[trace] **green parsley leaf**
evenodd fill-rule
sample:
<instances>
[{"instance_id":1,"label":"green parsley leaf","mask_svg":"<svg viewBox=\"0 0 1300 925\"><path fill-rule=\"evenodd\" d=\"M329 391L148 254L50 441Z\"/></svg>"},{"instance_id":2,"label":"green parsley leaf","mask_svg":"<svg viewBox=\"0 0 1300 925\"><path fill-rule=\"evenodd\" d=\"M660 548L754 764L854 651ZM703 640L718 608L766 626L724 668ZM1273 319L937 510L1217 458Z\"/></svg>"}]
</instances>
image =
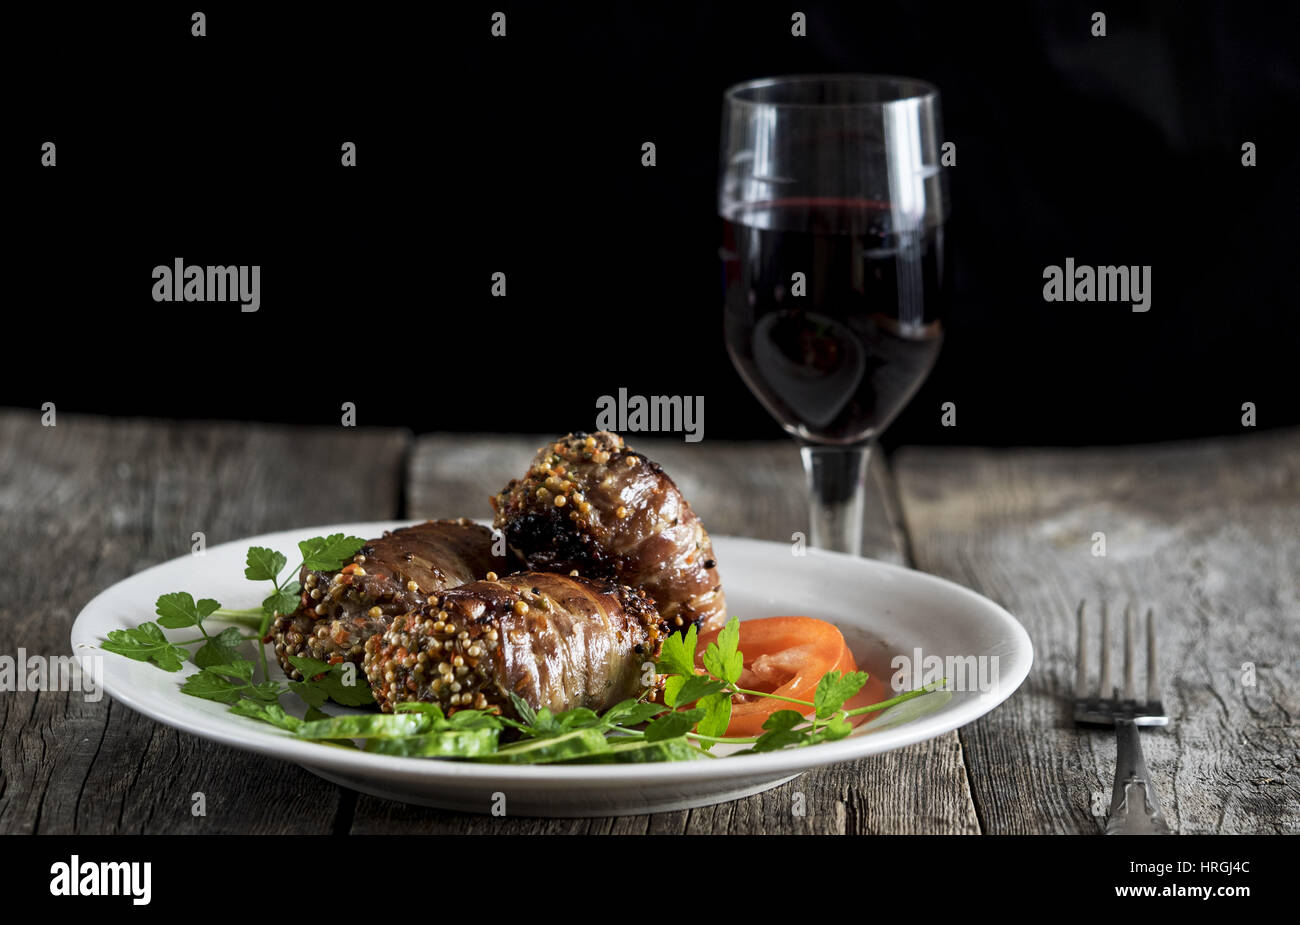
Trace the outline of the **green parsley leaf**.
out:
<instances>
[{"instance_id":1,"label":"green parsley leaf","mask_svg":"<svg viewBox=\"0 0 1300 925\"><path fill-rule=\"evenodd\" d=\"M248 685L243 690L245 695L252 698L269 702L276 702L280 696L284 693L284 689L276 681L266 681Z\"/></svg>"},{"instance_id":2,"label":"green parsley leaf","mask_svg":"<svg viewBox=\"0 0 1300 925\"><path fill-rule=\"evenodd\" d=\"M156 602L156 612L159 617L158 624L169 629L181 628L198 624L221 606L219 602L209 599L201 599L196 603L188 592L176 592L160 596Z\"/></svg>"},{"instance_id":3,"label":"green parsley leaf","mask_svg":"<svg viewBox=\"0 0 1300 925\"><path fill-rule=\"evenodd\" d=\"M288 685L289 689L307 703L310 708L319 710L329 698L326 692L318 686L309 682L295 681L290 681Z\"/></svg>"},{"instance_id":4,"label":"green parsley leaf","mask_svg":"<svg viewBox=\"0 0 1300 925\"><path fill-rule=\"evenodd\" d=\"M261 720L294 733L303 725L303 721L289 714L277 704L269 704L243 698L233 703L230 707L230 711L235 714Z\"/></svg>"},{"instance_id":5,"label":"green parsley leaf","mask_svg":"<svg viewBox=\"0 0 1300 925\"><path fill-rule=\"evenodd\" d=\"M242 698L274 704L284 691L278 683L268 681L255 684L250 681L254 668L252 661L240 659L232 664L210 666L188 677L182 685L182 692L197 697L232 704Z\"/></svg>"},{"instance_id":6,"label":"green parsley leaf","mask_svg":"<svg viewBox=\"0 0 1300 925\"><path fill-rule=\"evenodd\" d=\"M341 705L357 707L375 703L370 687L363 674L353 665L352 684L347 683L345 668L349 663L340 665L320 682L324 687L330 699Z\"/></svg>"},{"instance_id":7,"label":"green parsley leaf","mask_svg":"<svg viewBox=\"0 0 1300 925\"><path fill-rule=\"evenodd\" d=\"M777 750L788 746L804 744L807 734L804 730L796 730L794 727L804 722L804 717L795 710L779 710L769 716L763 725L764 733L748 752L757 753Z\"/></svg>"},{"instance_id":8,"label":"green parsley leaf","mask_svg":"<svg viewBox=\"0 0 1300 925\"><path fill-rule=\"evenodd\" d=\"M549 728L557 732L567 732L578 728L599 727L603 724L599 716L592 710L582 707L577 707L555 715ZM539 725L541 718L541 711L539 711Z\"/></svg>"},{"instance_id":9,"label":"green parsley leaf","mask_svg":"<svg viewBox=\"0 0 1300 925\"><path fill-rule=\"evenodd\" d=\"M370 688L362 673L352 662L342 662L332 666L324 662L306 657L292 656L288 660L303 675L304 681L290 682L290 688L312 706L319 707L325 702L321 694L344 706L362 706L374 702Z\"/></svg>"},{"instance_id":10,"label":"green parsley leaf","mask_svg":"<svg viewBox=\"0 0 1300 925\"><path fill-rule=\"evenodd\" d=\"M692 623L684 637L681 633L672 633L664 641L657 664L657 668L660 674L693 676L695 669L695 653L698 636L697 627Z\"/></svg>"},{"instance_id":11,"label":"green parsley leaf","mask_svg":"<svg viewBox=\"0 0 1300 925\"><path fill-rule=\"evenodd\" d=\"M485 711L464 709L458 711L445 720L446 728L452 730L498 730L502 728L502 722L500 718L492 713ZM435 724L435 729L441 728Z\"/></svg>"},{"instance_id":12,"label":"green parsley leaf","mask_svg":"<svg viewBox=\"0 0 1300 925\"><path fill-rule=\"evenodd\" d=\"M268 548L254 546L247 551L245 577L250 580L257 581L269 580L275 582L287 563L287 559L282 553Z\"/></svg>"},{"instance_id":13,"label":"green parsley leaf","mask_svg":"<svg viewBox=\"0 0 1300 925\"><path fill-rule=\"evenodd\" d=\"M342 532L325 537L315 537L298 543L306 568L318 570L335 570L343 566L365 543L364 539L342 535Z\"/></svg>"},{"instance_id":14,"label":"green parsley leaf","mask_svg":"<svg viewBox=\"0 0 1300 925\"><path fill-rule=\"evenodd\" d=\"M548 707L542 707L536 711L534 719L530 725L506 720L508 724L530 737L541 738L559 736L579 728L602 728L607 725L599 715L586 707L577 707L554 715ZM459 711L451 717L453 721L467 711Z\"/></svg>"},{"instance_id":15,"label":"green parsley leaf","mask_svg":"<svg viewBox=\"0 0 1300 925\"><path fill-rule=\"evenodd\" d=\"M329 672L333 666L326 662L303 656L290 656L289 661L303 676L307 681L319 676Z\"/></svg>"},{"instance_id":16,"label":"green parsley leaf","mask_svg":"<svg viewBox=\"0 0 1300 925\"><path fill-rule=\"evenodd\" d=\"M193 661L200 668L232 663L241 660L238 650L243 641L240 630L235 627L229 627L210 639L194 653Z\"/></svg>"},{"instance_id":17,"label":"green parsley leaf","mask_svg":"<svg viewBox=\"0 0 1300 925\"><path fill-rule=\"evenodd\" d=\"M298 582L294 581L265 598L262 604L263 611L267 614L286 614L293 613L297 608L300 602L300 587Z\"/></svg>"},{"instance_id":18,"label":"green parsley leaf","mask_svg":"<svg viewBox=\"0 0 1300 925\"><path fill-rule=\"evenodd\" d=\"M686 682L687 677L682 675L671 675L666 678L663 689L663 697L665 705L671 708L677 705L677 694Z\"/></svg>"},{"instance_id":19,"label":"green parsley leaf","mask_svg":"<svg viewBox=\"0 0 1300 925\"><path fill-rule=\"evenodd\" d=\"M671 712L649 723L645 730L645 740L652 742L682 736L706 716L706 710L697 708L692 710Z\"/></svg>"},{"instance_id":20,"label":"green parsley leaf","mask_svg":"<svg viewBox=\"0 0 1300 925\"><path fill-rule=\"evenodd\" d=\"M836 740L844 738L851 734L853 730L852 724L845 716L834 716L822 727L826 730L828 740Z\"/></svg>"},{"instance_id":21,"label":"green parsley leaf","mask_svg":"<svg viewBox=\"0 0 1300 925\"><path fill-rule=\"evenodd\" d=\"M730 721L732 709L731 693L723 691L700 698L697 702L697 707L705 710L705 715L699 722L696 730L700 735L717 737L724 736ZM707 748L711 743L701 743L701 746Z\"/></svg>"},{"instance_id":22,"label":"green parsley leaf","mask_svg":"<svg viewBox=\"0 0 1300 925\"><path fill-rule=\"evenodd\" d=\"M665 685L664 698L667 705L674 707L691 703L701 698L717 693L725 688L724 683L705 676L692 674L688 677L678 676L670 676Z\"/></svg>"},{"instance_id":23,"label":"green parsley leaf","mask_svg":"<svg viewBox=\"0 0 1300 925\"><path fill-rule=\"evenodd\" d=\"M251 680L254 668L253 662L241 659L230 663L214 665L204 667L205 671L226 677L236 677L247 681Z\"/></svg>"},{"instance_id":24,"label":"green parsley leaf","mask_svg":"<svg viewBox=\"0 0 1300 925\"><path fill-rule=\"evenodd\" d=\"M837 671L829 671L819 681L814 698L817 719L826 719L841 709L844 702L858 693L870 676L865 672L858 671L842 674Z\"/></svg>"},{"instance_id":25,"label":"green parsley leaf","mask_svg":"<svg viewBox=\"0 0 1300 925\"><path fill-rule=\"evenodd\" d=\"M168 642L162 631L155 623L145 622L134 628L108 631L106 640L100 645L104 650L123 655L134 660L149 661L166 671L178 671L190 654L184 649Z\"/></svg>"},{"instance_id":26,"label":"green parsley leaf","mask_svg":"<svg viewBox=\"0 0 1300 925\"><path fill-rule=\"evenodd\" d=\"M704 666L713 676L733 684L737 684L743 670L743 655L738 650L740 634L739 629L739 619L732 617L719 633L716 641L708 645L702 659Z\"/></svg>"},{"instance_id":27,"label":"green parsley leaf","mask_svg":"<svg viewBox=\"0 0 1300 925\"><path fill-rule=\"evenodd\" d=\"M204 670L187 677L181 689L183 693L204 699L233 704L242 698L245 685L237 683L217 673Z\"/></svg>"},{"instance_id":28,"label":"green parsley leaf","mask_svg":"<svg viewBox=\"0 0 1300 925\"><path fill-rule=\"evenodd\" d=\"M607 725L629 727L642 723L665 711L666 707L662 704L645 702L630 699L621 702L608 709L602 717L603 722Z\"/></svg>"},{"instance_id":29,"label":"green parsley leaf","mask_svg":"<svg viewBox=\"0 0 1300 925\"><path fill-rule=\"evenodd\" d=\"M789 731L804 721L803 715L794 710L783 709L776 711L767 718L763 724L762 728L767 731Z\"/></svg>"},{"instance_id":30,"label":"green parsley leaf","mask_svg":"<svg viewBox=\"0 0 1300 925\"><path fill-rule=\"evenodd\" d=\"M527 726L532 726L536 725L537 719L537 714L527 702L515 692L511 690L510 695L511 701L522 723Z\"/></svg>"}]
</instances>

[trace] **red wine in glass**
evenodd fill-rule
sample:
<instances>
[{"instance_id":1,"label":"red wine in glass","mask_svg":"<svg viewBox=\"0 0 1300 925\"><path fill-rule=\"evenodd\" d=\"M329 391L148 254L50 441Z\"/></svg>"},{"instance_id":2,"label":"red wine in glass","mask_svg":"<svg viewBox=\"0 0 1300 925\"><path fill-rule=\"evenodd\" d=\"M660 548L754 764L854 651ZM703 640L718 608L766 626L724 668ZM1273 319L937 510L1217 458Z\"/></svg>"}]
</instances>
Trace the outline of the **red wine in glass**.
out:
<instances>
[{"instance_id":1,"label":"red wine in glass","mask_svg":"<svg viewBox=\"0 0 1300 925\"><path fill-rule=\"evenodd\" d=\"M723 220L724 318L728 353L747 384L777 421L796 438L819 444L856 444L871 439L887 426L925 380L939 352L950 285L950 262L945 258L943 224L898 229L892 207L886 202L846 197L795 197L733 206Z\"/></svg>"}]
</instances>

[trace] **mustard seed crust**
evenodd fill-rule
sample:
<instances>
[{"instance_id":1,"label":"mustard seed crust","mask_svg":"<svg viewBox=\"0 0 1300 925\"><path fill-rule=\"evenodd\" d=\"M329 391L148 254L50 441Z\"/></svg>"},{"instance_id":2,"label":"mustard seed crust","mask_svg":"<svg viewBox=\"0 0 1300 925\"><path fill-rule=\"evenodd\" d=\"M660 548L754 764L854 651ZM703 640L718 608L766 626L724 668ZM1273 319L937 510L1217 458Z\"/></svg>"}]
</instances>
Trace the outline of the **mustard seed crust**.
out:
<instances>
[{"instance_id":1,"label":"mustard seed crust","mask_svg":"<svg viewBox=\"0 0 1300 925\"><path fill-rule=\"evenodd\" d=\"M545 706L556 712L580 706L599 711L658 687L660 680L652 668L668 630L647 594L628 586L550 573L522 572L497 580L472 582L429 599L423 606L395 618L386 631L365 641L363 667L378 705L387 713L404 701L436 703L447 713L460 709L494 709L507 716L518 718L509 693L514 692L535 709Z\"/></svg>"},{"instance_id":2,"label":"mustard seed crust","mask_svg":"<svg viewBox=\"0 0 1300 925\"><path fill-rule=\"evenodd\" d=\"M646 590L672 628L683 629L693 622L708 630L726 621L725 602L711 541L698 517L662 467L626 446L620 435L605 432L569 434L541 448L523 478L513 480L491 500L496 513L494 525L503 532L511 549L529 569L567 573L575 569L582 577L608 579Z\"/></svg>"},{"instance_id":3,"label":"mustard seed crust","mask_svg":"<svg viewBox=\"0 0 1300 925\"><path fill-rule=\"evenodd\" d=\"M512 557L492 556L492 531L465 518L427 522L384 533L382 537L367 542L346 566L334 571L302 570L300 574L301 596L297 610L277 618L269 632L277 660L290 679L301 680L300 674L288 660L290 656L306 656L333 664L348 660L360 666L366 640L387 628L394 617L422 605L430 595L485 576L490 570L509 571L516 565Z\"/></svg>"}]
</instances>

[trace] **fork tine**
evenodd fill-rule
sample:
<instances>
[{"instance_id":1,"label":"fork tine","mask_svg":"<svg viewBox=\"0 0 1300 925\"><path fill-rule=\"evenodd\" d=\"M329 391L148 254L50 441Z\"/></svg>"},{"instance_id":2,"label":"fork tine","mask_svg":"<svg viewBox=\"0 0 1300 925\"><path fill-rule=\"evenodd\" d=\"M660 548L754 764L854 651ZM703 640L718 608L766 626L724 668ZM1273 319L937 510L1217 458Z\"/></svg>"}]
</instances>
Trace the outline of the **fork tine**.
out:
<instances>
[{"instance_id":1,"label":"fork tine","mask_svg":"<svg viewBox=\"0 0 1300 925\"><path fill-rule=\"evenodd\" d=\"M1155 704L1160 698L1157 664L1156 633L1153 608L1149 608L1146 614L1147 656L1147 699L1150 704Z\"/></svg>"},{"instance_id":2,"label":"fork tine","mask_svg":"<svg viewBox=\"0 0 1300 925\"><path fill-rule=\"evenodd\" d=\"M1101 648L1100 663L1099 698L1103 700L1109 699L1112 695L1111 679L1110 633L1108 607L1104 600L1101 605Z\"/></svg>"},{"instance_id":3,"label":"fork tine","mask_svg":"<svg viewBox=\"0 0 1300 925\"><path fill-rule=\"evenodd\" d=\"M1077 633L1076 656L1077 663L1075 692L1076 700L1086 700L1088 696L1087 680L1088 676L1087 639L1085 612L1085 600L1080 600L1077 611Z\"/></svg>"},{"instance_id":4,"label":"fork tine","mask_svg":"<svg viewBox=\"0 0 1300 925\"><path fill-rule=\"evenodd\" d=\"M1136 661L1134 647L1135 624L1136 616L1134 605L1130 602L1125 609L1124 638L1124 700L1133 701L1136 697Z\"/></svg>"}]
</instances>

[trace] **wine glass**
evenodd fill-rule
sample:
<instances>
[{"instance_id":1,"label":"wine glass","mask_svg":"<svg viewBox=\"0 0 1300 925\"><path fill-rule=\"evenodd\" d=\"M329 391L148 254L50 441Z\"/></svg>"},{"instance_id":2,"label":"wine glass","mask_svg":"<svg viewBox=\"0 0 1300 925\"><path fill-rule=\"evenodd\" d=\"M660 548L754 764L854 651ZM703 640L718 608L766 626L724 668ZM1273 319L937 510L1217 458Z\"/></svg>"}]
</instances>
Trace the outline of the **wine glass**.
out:
<instances>
[{"instance_id":1,"label":"wine glass","mask_svg":"<svg viewBox=\"0 0 1300 925\"><path fill-rule=\"evenodd\" d=\"M810 500L811 544L817 547L860 555L867 466L874 440L902 409L929 374L941 346L951 265L945 252L946 180L939 163L940 137L939 93L933 85L911 78L863 75L804 75L757 80L733 86L724 94L718 206L723 221L724 317L728 354L751 391L800 446Z\"/></svg>"}]
</instances>

